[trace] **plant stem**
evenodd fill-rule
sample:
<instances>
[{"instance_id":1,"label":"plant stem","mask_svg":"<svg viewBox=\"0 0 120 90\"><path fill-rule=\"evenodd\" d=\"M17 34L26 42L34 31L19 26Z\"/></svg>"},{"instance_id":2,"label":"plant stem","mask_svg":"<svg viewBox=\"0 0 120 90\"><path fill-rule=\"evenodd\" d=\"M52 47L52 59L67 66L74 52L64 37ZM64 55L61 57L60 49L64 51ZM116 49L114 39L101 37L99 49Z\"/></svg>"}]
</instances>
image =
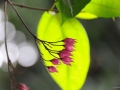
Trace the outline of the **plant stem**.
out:
<instances>
[{"instance_id":1,"label":"plant stem","mask_svg":"<svg viewBox=\"0 0 120 90\"><path fill-rule=\"evenodd\" d=\"M59 11L55 9L50 10L52 9L50 9L38 8L31 7L21 4L12 3L12 5L22 7L20 8L25 8L35 10L45 11L49 11L49 10L57 12Z\"/></svg>"},{"instance_id":2,"label":"plant stem","mask_svg":"<svg viewBox=\"0 0 120 90\"><path fill-rule=\"evenodd\" d=\"M4 1L4 21L5 19L4 24L4 28L5 42L5 47L6 53L8 64L8 68L9 78L12 84L13 79L12 74L10 70L10 67L13 67L14 68L9 57L7 44L7 40L6 31L7 33L6 28L6 13L7 9L6 11L7 7L7 1ZM11 85L12 90L13 90L13 85Z\"/></svg>"},{"instance_id":3,"label":"plant stem","mask_svg":"<svg viewBox=\"0 0 120 90\"><path fill-rule=\"evenodd\" d=\"M21 21L30 34L35 38L37 37L33 34L32 33L25 23L24 21L17 10L13 5L13 3L9 0L7 0L8 2L12 7L15 11Z\"/></svg>"},{"instance_id":4,"label":"plant stem","mask_svg":"<svg viewBox=\"0 0 120 90\"><path fill-rule=\"evenodd\" d=\"M56 4L56 2L54 2L52 6L49 10L50 11L55 11L53 10Z\"/></svg>"},{"instance_id":5,"label":"plant stem","mask_svg":"<svg viewBox=\"0 0 120 90\"><path fill-rule=\"evenodd\" d=\"M10 75L10 71L9 64L11 63L8 52L7 42L6 29L6 13L7 1L5 1L4 4L4 21L5 19L4 24L4 32L5 38L4 36L5 40L5 46L6 54L8 62L8 71Z\"/></svg>"},{"instance_id":6,"label":"plant stem","mask_svg":"<svg viewBox=\"0 0 120 90\"><path fill-rule=\"evenodd\" d=\"M35 39L35 43L39 53L41 61L45 67L45 63L43 61L42 54L39 49L37 41Z\"/></svg>"}]
</instances>

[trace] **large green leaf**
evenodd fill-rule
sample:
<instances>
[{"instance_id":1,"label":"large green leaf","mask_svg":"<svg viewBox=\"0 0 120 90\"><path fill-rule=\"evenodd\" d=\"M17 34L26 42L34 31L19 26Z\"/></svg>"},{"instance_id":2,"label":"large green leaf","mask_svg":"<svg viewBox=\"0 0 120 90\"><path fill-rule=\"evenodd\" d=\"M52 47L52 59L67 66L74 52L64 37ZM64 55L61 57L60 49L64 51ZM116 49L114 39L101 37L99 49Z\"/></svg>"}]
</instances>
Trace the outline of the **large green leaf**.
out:
<instances>
[{"instance_id":1,"label":"large green leaf","mask_svg":"<svg viewBox=\"0 0 120 90\"><path fill-rule=\"evenodd\" d=\"M59 11L60 11L62 18L62 22L63 22L68 19L74 17L90 2L90 0L57 0L57 4L56 4Z\"/></svg>"},{"instance_id":2,"label":"large green leaf","mask_svg":"<svg viewBox=\"0 0 120 90\"><path fill-rule=\"evenodd\" d=\"M114 17L119 17L120 15L120 0L91 0L91 2L82 10L90 13L91 13L98 16L99 17L103 17L107 18Z\"/></svg>"},{"instance_id":3,"label":"large green leaf","mask_svg":"<svg viewBox=\"0 0 120 90\"><path fill-rule=\"evenodd\" d=\"M40 39L51 42L56 42L62 40L66 38L72 38L76 39L75 50L76 51L72 52L74 62L71 63L71 66L68 66L62 63L60 65L56 66L58 71L59 72L54 73L50 73L50 74L56 83L60 86L62 90L77 90L81 89L85 81L87 74L90 62L90 56L89 43L87 35L85 31L85 30L81 24L77 19L73 18L68 20L61 26L60 22L61 18L60 18L59 14L55 15L52 15L47 12L45 12L42 16L38 25L37 35L39 39ZM39 47L41 52L44 59L49 60L52 58L53 58L44 47L42 44L39 44ZM45 65L52 66L50 65L54 65L52 63L48 61L44 61ZM53 46L53 48L51 46L51 49L57 49L57 50L62 49L58 46ZM54 48L55 47L57 48Z\"/></svg>"},{"instance_id":4,"label":"large green leaf","mask_svg":"<svg viewBox=\"0 0 120 90\"><path fill-rule=\"evenodd\" d=\"M83 11L81 12L77 15L76 16L76 17L81 19L85 19L89 20L98 18L96 15Z\"/></svg>"}]
</instances>

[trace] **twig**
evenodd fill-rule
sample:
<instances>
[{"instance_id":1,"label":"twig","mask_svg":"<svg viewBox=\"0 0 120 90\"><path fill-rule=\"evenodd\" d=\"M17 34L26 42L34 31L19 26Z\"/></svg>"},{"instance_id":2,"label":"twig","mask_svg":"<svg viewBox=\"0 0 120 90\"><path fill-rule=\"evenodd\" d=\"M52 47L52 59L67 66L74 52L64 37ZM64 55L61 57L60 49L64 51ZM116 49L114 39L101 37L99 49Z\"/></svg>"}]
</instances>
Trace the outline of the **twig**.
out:
<instances>
[{"instance_id":1,"label":"twig","mask_svg":"<svg viewBox=\"0 0 120 90\"><path fill-rule=\"evenodd\" d=\"M8 62L8 71L10 75L10 71L9 64L11 62L8 54L8 50L7 43L6 30L6 13L7 1L5 1L4 4L4 21L5 19L4 24L4 32L5 38L4 36L5 40L5 46L6 54Z\"/></svg>"},{"instance_id":2,"label":"twig","mask_svg":"<svg viewBox=\"0 0 120 90\"><path fill-rule=\"evenodd\" d=\"M46 47L48 46L45 46L45 42L42 42L42 43L45 48L49 53L51 55L56 58L59 58L57 57L56 56L52 54L51 50Z\"/></svg>"},{"instance_id":3,"label":"twig","mask_svg":"<svg viewBox=\"0 0 120 90\"><path fill-rule=\"evenodd\" d=\"M49 11L49 9L39 8L30 7L25 5L21 4L12 3L12 5L22 7L20 8L25 8L35 10L45 11ZM54 9L50 10L52 11L59 12L58 10Z\"/></svg>"},{"instance_id":4,"label":"twig","mask_svg":"<svg viewBox=\"0 0 120 90\"><path fill-rule=\"evenodd\" d=\"M15 11L21 21L30 34L35 38L36 38L36 36L32 34L32 33L25 23L24 21L17 10L13 5L13 3L9 0L7 0L8 2L12 7Z\"/></svg>"},{"instance_id":5,"label":"twig","mask_svg":"<svg viewBox=\"0 0 120 90\"><path fill-rule=\"evenodd\" d=\"M11 66L13 70L13 68L14 68L9 57L7 44L7 40L6 31L7 33L6 28L6 13L7 9L6 11L7 7L7 1L4 1L4 21L5 19L4 24L4 28L5 42L5 47L6 53L8 64L8 69L10 81L12 82L13 78L11 74L12 74L10 70ZM12 90L13 90L13 85L11 85Z\"/></svg>"},{"instance_id":6,"label":"twig","mask_svg":"<svg viewBox=\"0 0 120 90\"><path fill-rule=\"evenodd\" d=\"M56 2L54 2L52 6L49 10L49 11L53 11L56 4Z\"/></svg>"},{"instance_id":7,"label":"twig","mask_svg":"<svg viewBox=\"0 0 120 90\"><path fill-rule=\"evenodd\" d=\"M35 43L40 56L41 61L45 67L45 63L41 60L43 60L42 54L39 50L38 44L36 40L35 39Z\"/></svg>"}]
</instances>

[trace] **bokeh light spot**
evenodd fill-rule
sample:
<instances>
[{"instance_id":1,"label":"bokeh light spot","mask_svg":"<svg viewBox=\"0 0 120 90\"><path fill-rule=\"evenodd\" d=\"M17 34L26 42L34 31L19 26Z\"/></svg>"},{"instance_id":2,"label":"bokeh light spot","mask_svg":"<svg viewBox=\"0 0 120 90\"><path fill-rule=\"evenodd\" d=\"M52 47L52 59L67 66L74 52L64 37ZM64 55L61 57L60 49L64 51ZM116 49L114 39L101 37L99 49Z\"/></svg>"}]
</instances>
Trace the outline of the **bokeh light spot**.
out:
<instances>
[{"instance_id":1,"label":"bokeh light spot","mask_svg":"<svg viewBox=\"0 0 120 90\"><path fill-rule=\"evenodd\" d=\"M18 63L23 66L26 67L27 67L31 66L35 64L38 58L38 54L37 51L32 45L28 44L28 45L21 46L19 52L20 52L19 55Z\"/></svg>"}]
</instances>

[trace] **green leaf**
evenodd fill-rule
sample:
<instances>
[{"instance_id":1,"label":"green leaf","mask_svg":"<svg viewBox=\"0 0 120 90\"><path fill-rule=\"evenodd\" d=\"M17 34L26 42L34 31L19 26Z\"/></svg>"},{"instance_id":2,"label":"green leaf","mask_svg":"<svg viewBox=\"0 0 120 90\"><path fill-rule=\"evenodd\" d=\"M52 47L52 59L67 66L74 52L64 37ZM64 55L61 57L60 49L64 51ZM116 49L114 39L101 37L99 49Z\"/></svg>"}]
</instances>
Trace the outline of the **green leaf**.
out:
<instances>
[{"instance_id":1,"label":"green leaf","mask_svg":"<svg viewBox=\"0 0 120 90\"><path fill-rule=\"evenodd\" d=\"M56 4L59 11L60 11L62 19L62 23L63 22L68 19L71 18L75 17L86 5L91 1L89 0L58 0Z\"/></svg>"},{"instance_id":2,"label":"green leaf","mask_svg":"<svg viewBox=\"0 0 120 90\"><path fill-rule=\"evenodd\" d=\"M83 11L81 12L77 15L76 16L76 17L81 19L85 19L89 20L98 18L96 15Z\"/></svg>"},{"instance_id":3,"label":"green leaf","mask_svg":"<svg viewBox=\"0 0 120 90\"><path fill-rule=\"evenodd\" d=\"M114 17L119 17L120 15L120 0L91 0L91 2L82 10L98 16L99 17L109 18Z\"/></svg>"},{"instance_id":4,"label":"green leaf","mask_svg":"<svg viewBox=\"0 0 120 90\"><path fill-rule=\"evenodd\" d=\"M70 8L72 16L73 16L73 14L72 3L71 4L70 0L63 0L64 4L68 6Z\"/></svg>"},{"instance_id":5,"label":"green leaf","mask_svg":"<svg viewBox=\"0 0 120 90\"><path fill-rule=\"evenodd\" d=\"M45 12L42 16L38 25L37 34L38 38L47 41L52 42L56 42L62 40L66 38L71 38L76 39L77 42L75 44L75 51L72 52L73 58L73 63L72 61L71 66L68 66L62 63L62 61L60 65L56 66L58 71L57 73L49 73L56 83L60 86L62 90L77 90L81 89L85 81L87 74L90 62L90 56L89 43L87 35L85 30L79 21L76 19L75 18L69 19L61 26L60 23L61 25L60 21L61 19L59 14L53 15L52 15L47 12ZM55 58L49 54L47 50L46 50L42 44L39 44L39 47L41 52L44 59L49 60L53 58ZM49 66L53 65L52 63L48 61L44 61L44 62L47 67L47 65ZM63 49L58 46L54 46L50 48L52 49L56 49L58 50Z\"/></svg>"}]
</instances>

